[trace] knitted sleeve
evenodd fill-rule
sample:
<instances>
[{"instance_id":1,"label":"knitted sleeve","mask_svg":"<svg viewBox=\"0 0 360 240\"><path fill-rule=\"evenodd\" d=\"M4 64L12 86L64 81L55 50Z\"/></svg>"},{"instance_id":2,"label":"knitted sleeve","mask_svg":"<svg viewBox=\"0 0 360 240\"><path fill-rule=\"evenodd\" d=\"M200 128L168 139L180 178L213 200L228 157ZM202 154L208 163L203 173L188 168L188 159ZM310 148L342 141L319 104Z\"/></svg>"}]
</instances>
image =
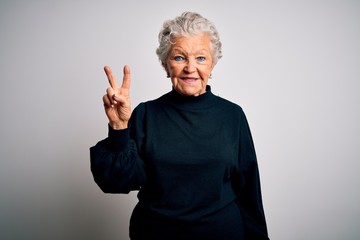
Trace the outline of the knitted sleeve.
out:
<instances>
[{"instance_id":1,"label":"knitted sleeve","mask_svg":"<svg viewBox=\"0 0 360 240\"><path fill-rule=\"evenodd\" d=\"M90 148L90 153L91 171L96 182L103 192L108 193L128 193L132 190L139 190L140 188L146 180L146 176L144 167L144 163L139 154L137 145L131 135L131 127L132 123L136 126L136 119L139 119L139 111L135 109L128 129L120 130L115 130L109 127L108 137L100 141L94 146Z\"/></svg>"},{"instance_id":2,"label":"knitted sleeve","mask_svg":"<svg viewBox=\"0 0 360 240\"><path fill-rule=\"evenodd\" d=\"M239 135L239 152L238 156L239 166L236 176L235 182L237 197L237 202L240 208L245 224L245 231L246 239L253 239L262 240L269 239L268 236L265 216L263 208L261 192L260 179L255 149L249 126L248 122L244 113L241 111Z\"/></svg>"}]
</instances>

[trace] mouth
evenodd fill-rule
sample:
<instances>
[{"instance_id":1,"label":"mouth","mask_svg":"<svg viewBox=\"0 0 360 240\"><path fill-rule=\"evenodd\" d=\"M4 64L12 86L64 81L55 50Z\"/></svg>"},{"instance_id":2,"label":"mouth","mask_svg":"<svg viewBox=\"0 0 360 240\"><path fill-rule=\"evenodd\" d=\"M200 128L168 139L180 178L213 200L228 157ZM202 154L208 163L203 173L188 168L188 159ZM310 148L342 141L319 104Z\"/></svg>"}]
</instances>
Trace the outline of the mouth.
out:
<instances>
[{"instance_id":1,"label":"mouth","mask_svg":"<svg viewBox=\"0 0 360 240\"><path fill-rule=\"evenodd\" d=\"M190 83L188 84L193 83L197 81L197 78L187 77L182 77L184 78L179 78L186 83Z\"/></svg>"}]
</instances>

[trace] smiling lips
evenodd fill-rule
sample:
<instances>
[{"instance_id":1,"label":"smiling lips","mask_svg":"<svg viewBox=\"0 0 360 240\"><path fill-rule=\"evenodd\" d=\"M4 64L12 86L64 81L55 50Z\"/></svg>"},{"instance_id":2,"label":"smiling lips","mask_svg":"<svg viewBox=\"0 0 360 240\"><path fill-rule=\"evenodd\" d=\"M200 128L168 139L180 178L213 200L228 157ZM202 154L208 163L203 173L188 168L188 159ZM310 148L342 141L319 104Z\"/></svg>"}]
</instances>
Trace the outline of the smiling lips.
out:
<instances>
[{"instance_id":1,"label":"smiling lips","mask_svg":"<svg viewBox=\"0 0 360 240\"><path fill-rule=\"evenodd\" d=\"M198 78L184 77L182 78L181 79L181 80L187 83L194 83L197 79Z\"/></svg>"}]
</instances>

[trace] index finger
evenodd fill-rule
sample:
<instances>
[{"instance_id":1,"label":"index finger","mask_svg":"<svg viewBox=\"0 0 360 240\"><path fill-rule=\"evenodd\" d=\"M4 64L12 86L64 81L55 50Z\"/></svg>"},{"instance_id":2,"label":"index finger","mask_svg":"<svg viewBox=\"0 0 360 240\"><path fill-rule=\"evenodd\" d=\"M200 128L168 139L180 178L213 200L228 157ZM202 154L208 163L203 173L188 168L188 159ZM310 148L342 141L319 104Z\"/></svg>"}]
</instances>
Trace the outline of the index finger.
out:
<instances>
[{"instance_id":1,"label":"index finger","mask_svg":"<svg viewBox=\"0 0 360 240\"><path fill-rule=\"evenodd\" d=\"M110 67L105 65L104 70L107 76L110 86L114 89L118 89L119 87L115 77Z\"/></svg>"}]
</instances>

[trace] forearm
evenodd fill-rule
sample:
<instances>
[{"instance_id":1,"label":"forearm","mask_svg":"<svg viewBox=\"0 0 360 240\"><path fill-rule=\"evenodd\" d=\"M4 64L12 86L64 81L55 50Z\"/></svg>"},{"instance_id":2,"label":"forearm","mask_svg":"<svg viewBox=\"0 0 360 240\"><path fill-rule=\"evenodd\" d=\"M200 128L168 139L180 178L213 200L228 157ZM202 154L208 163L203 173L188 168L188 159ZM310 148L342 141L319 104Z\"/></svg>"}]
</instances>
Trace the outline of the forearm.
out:
<instances>
[{"instance_id":1,"label":"forearm","mask_svg":"<svg viewBox=\"0 0 360 240\"><path fill-rule=\"evenodd\" d=\"M102 190L107 193L127 193L130 191L139 189L142 184L145 180L145 175L144 164L137 151L134 143L130 138L128 129L122 130L114 130L109 127L109 137L99 142L94 146L90 148L91 170L95 181Z\"/></svg>"},{"instance_id":2,"label":"forearm","mask_svg":"<svg viewBox=\"0 0 360 240\"><path fill-rule=\"evenodd\" d=\"M269 239L268 236L266 221L263 207L261 189L259 173L257 165L255 161L244 177L244 185L240 188L238 196L238 203L240 207L244 220L245 224L246 234L249 239L254 239L265 240Z\"/></svg>"}]
</instances>

